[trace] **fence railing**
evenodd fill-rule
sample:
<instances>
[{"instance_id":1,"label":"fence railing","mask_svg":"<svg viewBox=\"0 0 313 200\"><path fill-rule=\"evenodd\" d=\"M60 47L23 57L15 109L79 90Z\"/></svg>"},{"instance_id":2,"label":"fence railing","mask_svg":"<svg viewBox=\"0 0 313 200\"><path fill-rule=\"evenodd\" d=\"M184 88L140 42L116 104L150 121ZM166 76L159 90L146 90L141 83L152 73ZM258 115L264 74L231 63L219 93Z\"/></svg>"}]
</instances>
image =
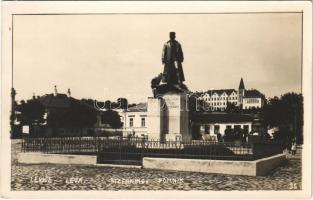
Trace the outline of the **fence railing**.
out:
<instances>
[{"instance_id":1,"label":"fence railing","mask_svg":"<svg viewBox=\"0 0 313 200\"><path fill-rule=\"evenodd\" d=\"M245 144L204 141L191 142L169 141L164 142L157 140L148 140L144 138L122 138L114 139L98 137L62 137L58 138L23 138L22 143L22 152L37 152L63 154L88 154L97 155L99 163L114 163L137 164L141 163L143 157L179 158L200 159L238 160L253 160L281 153L283 151L282 146L276 143L263 143L253 144L243 143Z\"/></svg>"}]
</instances>

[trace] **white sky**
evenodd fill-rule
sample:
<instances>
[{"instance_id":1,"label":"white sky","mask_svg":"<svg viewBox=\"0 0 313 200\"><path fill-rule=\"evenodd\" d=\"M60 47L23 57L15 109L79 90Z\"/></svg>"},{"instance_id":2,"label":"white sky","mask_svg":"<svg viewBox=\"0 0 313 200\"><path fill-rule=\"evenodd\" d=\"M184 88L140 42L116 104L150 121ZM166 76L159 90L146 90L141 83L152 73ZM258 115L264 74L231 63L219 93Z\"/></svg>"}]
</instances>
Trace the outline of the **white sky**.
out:
<instances>
[{"instance_id":1,"label":"white sky","mask_svg":"<svg viewBox=\"0 0 313 200\"><path fill-rule=\"evenodd\" d=\"M254 88L259 90L269 97L293 91L301 92L301 14L275 13L277 14L197 14L183 15L177 14L147 15L52 15L14 16L14 86L17 91L17 100L32 98L32 94L41 95L53 92L53 86L57 84L59 93L66 93L67 88L71 88L72 96L76 98L95 98L99 100L109 99L114 100L120 97L126 97L132 102L145 101L148 96L152 96L150 85L151 79L162 71L161 56L162 46L168 39L168 34L171 30L176 32L177 40L182 44L185 60L183 64L186 80L185 84L193 91L207 90L213 88L217 89L238 88L240 78L243 77L247 89Z\"/></svg>"}]
</instances>

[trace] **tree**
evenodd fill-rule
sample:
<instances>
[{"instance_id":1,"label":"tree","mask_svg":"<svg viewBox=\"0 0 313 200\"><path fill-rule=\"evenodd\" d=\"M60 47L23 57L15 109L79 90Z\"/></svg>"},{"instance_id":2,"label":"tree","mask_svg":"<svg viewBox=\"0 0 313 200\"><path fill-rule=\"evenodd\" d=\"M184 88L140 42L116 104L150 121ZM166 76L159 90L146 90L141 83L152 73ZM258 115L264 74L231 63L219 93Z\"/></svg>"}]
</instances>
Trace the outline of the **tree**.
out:
<instances>
[{"instance_id":1,"label":"tree","mask_svg":"<svg viewBox=\"0 0 313 200\"><path fill-rule=\"evenodd\" d=\"M128 107L128 100L125 98L118 98L117 101L119 104L119 108L123 109L127 109Z\"/></svg>"},{"instance_id":2,"label":"tree","mask_svg":"<svg viewBox=\"0 0 313 200\"><path fill-rule=\"evenodd\" d=\"M110 110L111 108L111 104L112 104L110 100L108 100L104 102L104 105L105 109Z\"/></svg>"},{"instance_id":3,"label":"tree","mask_svg":"<svg viewBox=\"0 0 313 200\"><path fill-rule=\"evenodd\" d=\"M123 124L122 123L120 119L120 118L119 114L115 111L111 110L106 110L108 111L103 111L101 114L101 119L102 123L108 124L113 128L121 128Z\"/></svg>"},{"instance_id":4,"label":"tree","mask_svg":"<svg viewBox=\"0 0 313 200\"><path fill-rule=\"evenodd\" d=\"M45 110L44 106L40 103L38 99L34 98L32 99L31 99L26 102L23 99L20 104L19 106L18 104L16 110L19 112L16 117L18 122L20 122L21 125L29 125L40 124L45 122L44 118Z\"/></svg>"},{"instance_id":5,"label":"tree","mask_svg":"<svg viewBox=\"0 0 313 200\"><path fill-rule=\"evenodd\" d=\"M94 107L94 104L95 100L91 99L83 99L85 98L81 99L81 102L92 107Z\"/></svg>"},{"instance_id":6,"label":"tree","mask_svg":"<svg viewBox=\"0 0 313 200\"><path fill-rule=\"evenodd\" d=\"M16 106L16 112L17 110L16 119L20 124L20 126L16 125L12 126L15 138L21 136L22 132L21 131L21 126L27 125L30 129L30 134L35 135L38 133L38 129L45 121L44 117L45 111L45 109L43 105L39 102L38 98L33 97L35 98L29 100L28 99L26 103L23 99L20 104Z\"/></svg>"},{"instance_id":7,"label":"tree","mask_svg":"<svg viewBox=\"0 0 313 200\"><path fill-rule=\"evenodd\" d=\"M59 109L55 110L50 110L48 115L47 118L47 126L52 127L54 131L55 132L57 128L67 128L69 129L78 128L78 130L82 131L82 128L88 127L92 127L96 122L97 110L94 108L82 103L81 102L77 100L71 99L70 104L68 108Z\"/></svg>"},{"instance_id":8,"label":"tree","mask_svg":"<svg viewBox=\"0 0 313 200\"><path fill-rule=\"evenodd\" d=\"M239 109L235 104L236 103L227 102L226 107L226 112L229 113L238 113Z\"/></svg>"},{"instance_id":9,"label":"tree","mask_svg":"<svg viewBox=\"0 0 313 200\"><path fill-rule=\"evenodd\" d=\"M290 93L286 93L279 98L275 97L269 100L268 104L261 109L261 113L263 117L265 122L269 127L273 127L277 126L280 130L273 139L278 139L285 140L289 143L296 138L298 144L303 142L303 98L302 94ZM277 134L284 134L279 136Z\"/></svg>"}]
</instances>

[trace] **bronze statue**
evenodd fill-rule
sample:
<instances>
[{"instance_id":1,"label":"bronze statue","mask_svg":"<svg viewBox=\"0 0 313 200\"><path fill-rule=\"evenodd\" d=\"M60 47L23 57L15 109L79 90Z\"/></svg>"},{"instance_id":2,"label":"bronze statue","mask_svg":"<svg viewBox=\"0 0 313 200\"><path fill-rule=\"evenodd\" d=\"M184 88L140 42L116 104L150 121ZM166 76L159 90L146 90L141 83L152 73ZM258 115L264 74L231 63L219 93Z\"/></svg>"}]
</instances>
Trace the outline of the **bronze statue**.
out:
<instances>
[{"instance_id":1,"label":"bronze statue","mask_svg":"<svg viewBox=\"0 0 313 200\"><path fill-rule=\"evenodd\" d=\"M182 63L184 59L183 52L181 46L179 42L175 40L175 32L170 32L169 37L170 35L170 40L164 44L162 55L162 62L164 65L164 69L163 73L162 82L172 85L176 84L181 85L184 80L185 82L185 79L182 67Z\"/></svg>"},{"instance_id":2,"label":"bronze statue","mask_svg":"<svg viewBox=\"0 0 313 200\"><path fill-rule=\"evenodd\" d=\"M182 48L179 42L175 40L175 32L170 32L170 40L164 44L162 55L162 62L164 65L164 69L162 73L155 77L151 81L151 86L153 93L154 97L164 94L168 92L174 92L179 93L184 92L188 92L188 87L182 82L186 80L185 79L182 67L182 63L184 59Z\"/></svg>"}]
</instances>

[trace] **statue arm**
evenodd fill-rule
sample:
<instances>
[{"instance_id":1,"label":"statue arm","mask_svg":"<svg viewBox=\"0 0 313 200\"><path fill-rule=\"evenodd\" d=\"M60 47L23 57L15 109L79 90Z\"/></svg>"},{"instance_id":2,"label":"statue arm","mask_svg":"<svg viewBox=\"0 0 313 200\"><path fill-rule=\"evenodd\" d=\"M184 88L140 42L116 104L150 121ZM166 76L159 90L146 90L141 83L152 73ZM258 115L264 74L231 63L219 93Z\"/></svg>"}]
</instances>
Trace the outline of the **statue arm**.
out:
<instances>
[{"instance_id":1,"label":"statue arm","mask_svg":"<svg viewBox=\"0 0 313 200\"><path fill-rule=\"evenodd\" d=\"M185 61L184 60L184 57L181 45L179 43L178 48L178 54L179 52L181 62Z\"/></svg>"},{"instance_id":2,"label":"statue arm","mask_svg":"<svg viewBox=\"0 0 313 200\"><path fill-rule=\"evenodd\" d=\"M167 51L166 44L164 44L162 52L162 63L164 64L166 60L166 58L167 52L165 51Z\"/></svg>"}]
</instances>

